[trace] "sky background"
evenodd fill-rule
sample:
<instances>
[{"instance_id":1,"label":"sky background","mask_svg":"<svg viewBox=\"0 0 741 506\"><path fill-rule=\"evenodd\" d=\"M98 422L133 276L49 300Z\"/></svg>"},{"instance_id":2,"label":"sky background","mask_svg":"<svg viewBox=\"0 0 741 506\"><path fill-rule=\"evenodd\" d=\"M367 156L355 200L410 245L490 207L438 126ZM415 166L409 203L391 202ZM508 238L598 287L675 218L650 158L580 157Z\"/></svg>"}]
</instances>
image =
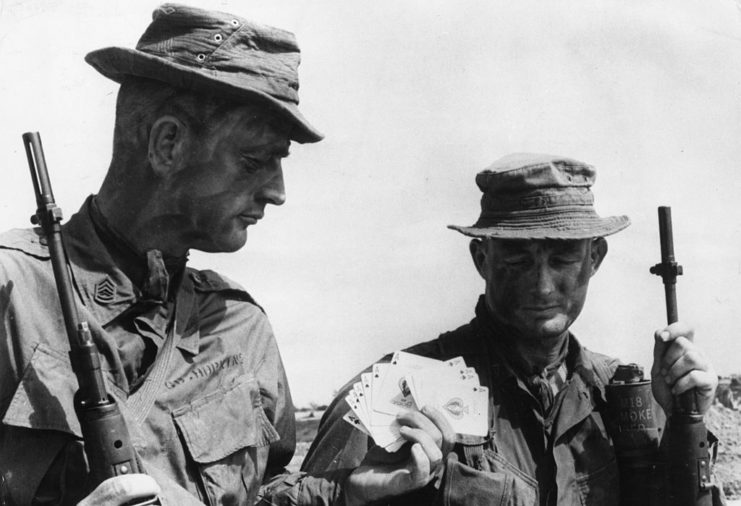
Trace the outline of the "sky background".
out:
<instances>
[{"instance_id":1,"label":"sky background","mask_svg":"<svg viewBox=\"0 0 741 506\"><path fill-rule=\"evenodd\" d=\"M656 206L672 206L676 255L686 274L678 279L679 316L697 327L696 339L721 374L741 372L741 334L737 320L741 306L741 110L741 13L734 1L532 1L390 0L248 1L204 0L190 4L221 10L295 32L302 50L300 102L304 115L327 136L320 144L294 145L284 165L288 197L285 206L268 208L264 219L250 231L247 246L233 254L191 254L191 266L214 269L241 283L265 308L274 327L297 405L328 403L334 391L359 370L386 353L428 339L469 321L484 284L473 269L465 237L445 228L449 224L471 225L478 216L480 195L474 183L475 174L506 153L525 152L559 153L597 166L596 205L601 216L628 214L634 224L609 240L610 252L591 286L586 308L572 329L587 347L650 367L654 330L665 324L663 285L647 269L660 260ZM21 139L23 131L40 130L58 204L69 217L101 183L110 159L116 84L100 76L82 60L87 51L110 45L134 47L159 2L147 0L78 1L0 0L0 229L26 226L35 204Z\"/></svg>"}]
</instances>

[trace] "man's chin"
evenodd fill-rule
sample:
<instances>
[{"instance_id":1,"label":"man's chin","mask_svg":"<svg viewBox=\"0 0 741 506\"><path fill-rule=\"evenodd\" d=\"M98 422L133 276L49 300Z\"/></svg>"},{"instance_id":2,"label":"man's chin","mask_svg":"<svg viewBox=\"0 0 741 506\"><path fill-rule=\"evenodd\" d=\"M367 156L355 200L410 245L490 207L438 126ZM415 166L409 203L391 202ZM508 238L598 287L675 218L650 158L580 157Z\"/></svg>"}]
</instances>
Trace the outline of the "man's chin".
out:
<instances>
[{"instance_id":1,"label":"man's chin","mask_svg":"<svg viewBox=\"0 0 741 506\"><path fill-rule=\"evenodd\" d=\"M532 333L541 339L547 340L557 338L563 335L568 329L570 325L569 320L559 317L549 319L541 322L537 322L532 328Z\"/></svg>"},{"instance_id":2,"label":"man's chin","mask_svg":"<svg viewBox=\"0 0 741 506\"><path fill-rule=\"evenodd\" d=\"M229 253L237 251L245 245L247 240L247 230L245 229L240 233L236 233L222 240L215 241L211 241L201 246L194 246L193 249L199 250L204 252L213 253Z\"/></svg>"}]
</instances>

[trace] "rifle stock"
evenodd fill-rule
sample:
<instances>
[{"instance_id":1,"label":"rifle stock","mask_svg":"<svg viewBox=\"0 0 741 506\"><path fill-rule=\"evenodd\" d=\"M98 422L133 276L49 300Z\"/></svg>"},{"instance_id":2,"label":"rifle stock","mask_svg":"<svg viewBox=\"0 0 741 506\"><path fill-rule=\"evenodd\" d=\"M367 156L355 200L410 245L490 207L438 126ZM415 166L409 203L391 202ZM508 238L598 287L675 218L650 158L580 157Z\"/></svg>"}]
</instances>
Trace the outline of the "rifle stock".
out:
<instances>
[{"instance_id":1,"label":"rifle stock","mask_svg":"<svg viewBox=\"0 0 741 506\"><path fill-rule=\"evenodd\" d=\"M697 404L696 391L692 390L674 398L673 407L661 442L660 451L667 466L667 487L669 504L680 506L708 506L712 504L709 449L707 442L707 430ZM661 262L650 269L651 273L662 277L665 289L667 324L678 322L678 312L676 294L676 277L683 274L682 266L677 264L674 253L671 207L661 206L658 211L661 252Z\"/></svg>"},{"instance_id":2,"label":"rifle stock","mask_svg":"<svg viewBox=\"0 0 741 506\"><path fill-rule=\"evenodd\" d=\"M31 219L32 223L41 227L47 240L53 271L70 346L70 360L79 386L74 399L75 410L81 426L85 450L90 470L91 489L109 477L141 472L130 438L125 421L115 401L107 392L100 364L100 358L87 322L80 320L66 254L63 243L61 226L62 212L55 202L49 178L39 132L29 132L22 135L26 151L37 203L37 212ZM142 504L152 504L151 499Z\"/></svg>"}]
</instances>

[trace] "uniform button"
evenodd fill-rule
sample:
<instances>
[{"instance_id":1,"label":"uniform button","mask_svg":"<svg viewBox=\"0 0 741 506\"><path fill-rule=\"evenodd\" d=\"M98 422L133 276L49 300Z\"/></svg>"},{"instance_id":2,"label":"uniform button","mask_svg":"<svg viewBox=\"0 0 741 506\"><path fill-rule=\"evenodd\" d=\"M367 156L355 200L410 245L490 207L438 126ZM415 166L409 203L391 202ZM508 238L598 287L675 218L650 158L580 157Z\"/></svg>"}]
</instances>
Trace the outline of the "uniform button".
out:
<instances>
[{"instance_id":1,"label":"uniform button","mask_svg":"<svg viewBox=\"0 0 741 506\"><path fill-rule=\"evenodd\" d=\"M205 54L201 53L202 54L198 54L197 57L196 57L199 62L203 62L204 61L206 57Z\"/></svg>"},{"instance_id":2,"label":"uniform button","mask_svg":"<svg viewBox=\"0 0 741 506\"><path fill-rule=\"evenodd\" d=\"M233 19L232 21L231 19L231 24L236 27L239 26L239 21L235 19Z\"/></svg>"},{"instance_id":3,"label":"uniform button","mask_svg":"<svg viewBox=\"0 0 741 506\"><path fill-rule=\"evenodd\" d=\"M221 42L223 39L222 35L217 33L214 37L214 40L217 42Z\"/></svg>"}]
</instances>

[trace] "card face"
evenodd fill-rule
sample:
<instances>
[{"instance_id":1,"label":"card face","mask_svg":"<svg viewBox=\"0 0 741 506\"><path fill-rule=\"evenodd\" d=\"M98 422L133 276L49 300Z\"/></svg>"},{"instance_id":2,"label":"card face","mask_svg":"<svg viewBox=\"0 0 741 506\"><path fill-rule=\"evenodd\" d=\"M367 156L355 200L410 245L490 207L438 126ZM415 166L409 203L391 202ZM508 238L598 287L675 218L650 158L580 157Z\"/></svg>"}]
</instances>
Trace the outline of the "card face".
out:
<instances>
[{"instance_id":1,"label":"card face","mask_svg":"<svg viewBox=\"0 0 741 506\"><path fill-rule=\"evenodd\" d=\"M382 413L395 415L406 410L415 408L415 404L411 394L410 386L406 380L406 376L416 371L427 369L445 371L457 371L465 368L465 363L460 356L445 362L404 352L395 352L390 365L387 369L376 397L374 395L374 411Z\"/></svg>"},{"instance_id":2,"label":"card face","mask_svg":"<svg viewBox=\"0 0 741 506\"><path fill-rule=\"evenodd\" d=\"M382 413L378 411L375 405L379 396L381 385L390 366L390 363L378 363L373 365L372 369L371 386L371 393L372 405L370 409L370 420L372 425L381 425L386 423L389 418L387 413Z\"/></svg>"},{"instance_id":3,"label":"card face","mask_svg":"<svg viewBox=\"0 0 741 506\"><path fill-rule=\"evenodd\" d=\"M362 383L358 382L353 385L353 391L357 399L359 405L359 409L363 411L364 415L364 418L369 419L368 405L366 400L364 391L362 387Z\"/></svg>"},{"instance_id":4,"label":"card face","mask_svg":"<svg viewBox=\"0 0 741 506\"><path fill-rule=\"evenodd\" d=\"M353 389L345 398L346 403L350 406L351 410L355 417L357 417L364 427L368 430L370 426L370 421L362 408L359 400Z\"/></svg>"},{"instance_id":5,"label":"card face","mask_svg":"<svg viewBox=\"0 0 741 506\"><path fill-rule=\"evenodd\" d=\"M361 376L360 386L364 394L365 410L367 414L369 420L371 420L372 402L372 373L362 373Z\"/></svg>"},{"instance_id":6,"label":"card face","mask_svg":"<svg viewBox=\"0 0 741 506\"><path fill-rule=\"evenodd\" d=\"M430 397L430 393L436 391L439 385L456 384L479 385L478 376L473 368L459 367L455 368L449 367L442 369L425 369L417 371L405 377L408 386L412 396L414 403L416 409L421 409L426 405L431 404L433 400Z\"/></svg>"},{"instance_id":7,"label":"card face","mask_svg":"<svg viewBox=\"0 0 741 506\"><path fill-rule=\"evenodd\" d=\"M442 361L399 351L393 354L391 362L374 364L370 372L363 373L347 394L345 400L350 409L343 419L372 438L376 445L390 452L396 451L407 442L400 434L397 414L407 410L418 410L427 405L435 407L440 410L457 433L484 436L488 433L488 389L479 385L479 378L474 368L468 367L461 356Z\"/></svg>"},{"instance_id":8,"label":"card face","mask_svg":"<svg viewBox=\"0 0 741 506\"><path fill-rule=\"evenodd\" d=\"M432 394L432 405L440 409L455 431L460 434L466 434L485 437L488 432L488 388L479 385L451 384L442 386L439 390Z\"/></svg>"},{"instance_id":9,"label":"card face","mask_svg":"<svg viewBox=\"0 0 741 506\"><path fill-rule=\"evenodd\" d=\"M348 412L343 416L343 420L344 420L369 436L371 435L369 431L360 419L352 412Z\"/></svg>"}]
</instances>

